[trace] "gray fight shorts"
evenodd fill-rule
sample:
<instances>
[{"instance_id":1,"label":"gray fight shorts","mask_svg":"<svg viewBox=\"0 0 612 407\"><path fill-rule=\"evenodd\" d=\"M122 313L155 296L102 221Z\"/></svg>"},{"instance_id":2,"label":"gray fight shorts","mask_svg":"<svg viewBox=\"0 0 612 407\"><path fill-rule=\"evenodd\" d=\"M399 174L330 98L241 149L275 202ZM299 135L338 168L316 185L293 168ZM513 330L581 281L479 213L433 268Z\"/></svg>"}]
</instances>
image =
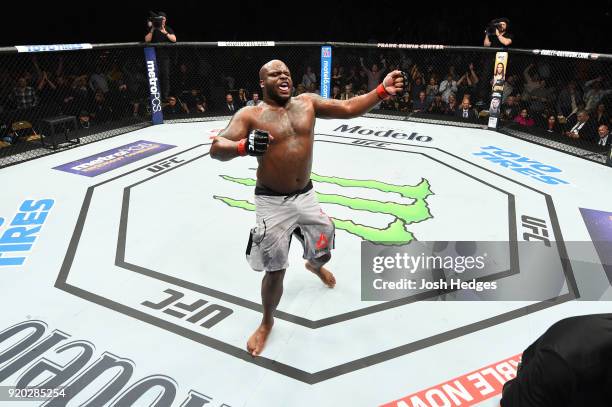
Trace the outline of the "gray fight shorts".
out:
<instances>
[{"instance_id":1,"label":"gray fight shorts","mask_svg":"<svg viewBox=\"0 0 612 407\"><path fill-rule=\"evenodd\" d=\"M287 195L282 195L258 186L255 193L256 219L256 226L251 229L246 252L247 261L255 271L277 271L289 268L288 255L292 237L295 236L301 243L304 249L303 258L307 260L315 260L331 252L334 246L335 228L332 220L322 210L310 182L304 189Z\"/></svg>"}]
</instances>

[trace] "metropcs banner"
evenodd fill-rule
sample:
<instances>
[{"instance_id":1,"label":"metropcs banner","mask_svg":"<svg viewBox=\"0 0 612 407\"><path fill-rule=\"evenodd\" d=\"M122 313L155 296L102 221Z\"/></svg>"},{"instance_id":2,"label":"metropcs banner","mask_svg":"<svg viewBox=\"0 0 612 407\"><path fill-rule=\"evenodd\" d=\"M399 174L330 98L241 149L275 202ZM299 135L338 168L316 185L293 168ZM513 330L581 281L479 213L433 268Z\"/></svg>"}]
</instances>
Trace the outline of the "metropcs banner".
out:
<instances>
[{"instance_id":1,"label":"metropcs banner","mask_svg":"<svg viewBox=\"0 0 612 407\"><path fill-rule=\"evenodd\" d=\"M140 140L129 144L124 145L64 164L54 167L54 169L62 171L89 177L93 177L124 166L167 150L177 146L144 140Z\"/></svg>"},{"instance_id":2,"label":"metropcs banner","mask_svg":"<svg viewBox=\"0 0 612 407\"><path fill-rule=\"evenodd\" d=\"M152 124L163 124L162 102L161 87L159 76L159 72L156 57L155 49L151 47L144 48L144 49L150 96L150 104L152 116ZM164 78L164 80L168 80L168 78Z\"/></svg>"}]
</instances>

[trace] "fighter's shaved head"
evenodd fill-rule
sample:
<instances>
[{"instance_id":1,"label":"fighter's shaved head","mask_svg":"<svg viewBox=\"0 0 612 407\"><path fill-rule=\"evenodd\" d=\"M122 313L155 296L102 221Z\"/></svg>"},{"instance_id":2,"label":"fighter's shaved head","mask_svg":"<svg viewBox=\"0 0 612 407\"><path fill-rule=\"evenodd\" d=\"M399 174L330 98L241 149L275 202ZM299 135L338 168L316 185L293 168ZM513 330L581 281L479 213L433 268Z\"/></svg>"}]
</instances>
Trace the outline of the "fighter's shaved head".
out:
<instances>
[{"instance_id":1,"label":"fighter's shaved head","mask_svg":"<svg viewBox=\"0 0 612 407\"><path fill-rule=\"evenodd\" d=\"M291 94L293 86L290 71L286 64L282 61L275 59L268 62L262 66L259 72L260 82L260 86L262 90L264 102L284 106L291 98Z\"/></svg>"},{"instance_id":2,"label":"fighter's shaved head","mask_svg":"<svg viewBox=\"0 0 612 407\"><path fill-rule=\"evenodd\" d=\"M272 70L277 69L284 70L288 70L287 66L283 61L275 59L268 62L262 66L259 72L259 76L260 80L264 80L267 73Z\"/></svg>"}]
</instances>

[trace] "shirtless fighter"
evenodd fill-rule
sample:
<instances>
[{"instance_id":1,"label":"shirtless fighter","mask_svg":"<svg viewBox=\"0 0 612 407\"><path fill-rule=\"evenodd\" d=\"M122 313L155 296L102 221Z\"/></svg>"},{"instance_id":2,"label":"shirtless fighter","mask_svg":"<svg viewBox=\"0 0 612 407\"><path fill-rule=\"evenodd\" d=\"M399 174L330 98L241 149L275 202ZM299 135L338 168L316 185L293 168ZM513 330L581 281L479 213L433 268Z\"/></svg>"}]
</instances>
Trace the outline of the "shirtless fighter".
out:
<instances>
[{"instance_id":1,"label":"shirtless fighter","mask_svg":"<svg viewBox=\"0 0 612 407\"><path fill-rule=\"evenodd\" d=\"M256 226L251 230L246 251L248 261L253 270L265 272L262 282L261 293L264 312L262 322L247 342L247 349L254 357L261 353L273 325L273 314L279 303L283 292L283 278L288 265L288 255L292 234L302 243L306 268L318 276L328 287L333 288L336 282L333 274L323 267L330 259L334 241L335 228L331 219L321 210L310 179L312 163L315 117L352 118L366 113L382 99L388 98L403 90L404 74L399 71L390 72L376 89L367 94L347 100L326 99L314 94L302 94L296 97L291 96L293 84L289 69L282 61L272 60L261 68L259 74L264 103L257 106L244 107L235 114L226 129L213 138L210 155L213 159L225 161L244 155L258 156L257 182L255 190Z\"/></svg>"}]
</instances>

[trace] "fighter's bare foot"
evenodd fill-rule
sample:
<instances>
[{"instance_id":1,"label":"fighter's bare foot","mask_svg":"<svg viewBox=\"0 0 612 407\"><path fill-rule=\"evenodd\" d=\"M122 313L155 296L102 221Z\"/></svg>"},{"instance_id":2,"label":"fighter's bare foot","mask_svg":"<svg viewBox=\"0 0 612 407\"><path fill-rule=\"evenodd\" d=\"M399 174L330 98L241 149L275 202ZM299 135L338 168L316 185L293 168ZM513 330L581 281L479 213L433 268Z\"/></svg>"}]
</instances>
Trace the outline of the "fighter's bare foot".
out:
<instances>
[{"instance_id":1,"label":"fighter's bare foot","mask_svg":"<svg viewBox=\"0 0 612 407\"><path fill-rule=\"evenodd\" d=\"M313 266L308 260L305 265L306 268L318 276L324 284L330 288L334 288L336 283L336 279L332 273L324 267L318 267Z\"/></svg>"},{"instance_id":2,"label":"fighter's bare foot","mask_svg":"<svg viewBox=\"0 0 612 407\"><path fill-rule=\"evenodd\" d=\"M247 351L253 356L259 356L263 350L264 347L273 325L267 325L261 324L251 336L247 343Z\"/></svg>"}]
</instances>

